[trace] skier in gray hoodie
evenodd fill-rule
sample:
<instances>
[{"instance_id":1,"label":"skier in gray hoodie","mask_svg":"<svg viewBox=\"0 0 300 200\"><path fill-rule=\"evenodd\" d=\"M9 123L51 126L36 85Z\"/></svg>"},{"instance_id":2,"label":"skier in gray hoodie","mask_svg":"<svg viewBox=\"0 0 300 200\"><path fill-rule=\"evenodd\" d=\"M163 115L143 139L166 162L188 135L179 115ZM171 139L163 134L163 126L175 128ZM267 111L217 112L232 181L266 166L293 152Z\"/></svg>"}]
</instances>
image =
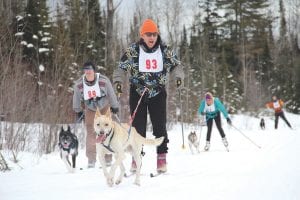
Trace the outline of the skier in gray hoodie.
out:
<instances>
[{"instance_id":1,"label":"skier in gray hoodie","mask_svg":"<svg viewBox=\"0 0 300 200\"><path fill-rule=\"evenodd\" d=\"M77 114L77 119L82 118L84 111L85 121L85 125L87 133L86 140L86 155L88 159L88 168L95 167L96 157L96 138L94 132L93 124L94 120L95 113L97 106L102 114L106 112L109 108L115 114L119 111L119 104L111 83L109 79L105 76L99 73L95 73L95 65L91 62L86 62L83 66L84 75L79 78L74 84L73 105L73 109ZM110 155L106 155L105 160L106 158L107 165L110 165L112 159Z\"/></svg>"}]
</instances>

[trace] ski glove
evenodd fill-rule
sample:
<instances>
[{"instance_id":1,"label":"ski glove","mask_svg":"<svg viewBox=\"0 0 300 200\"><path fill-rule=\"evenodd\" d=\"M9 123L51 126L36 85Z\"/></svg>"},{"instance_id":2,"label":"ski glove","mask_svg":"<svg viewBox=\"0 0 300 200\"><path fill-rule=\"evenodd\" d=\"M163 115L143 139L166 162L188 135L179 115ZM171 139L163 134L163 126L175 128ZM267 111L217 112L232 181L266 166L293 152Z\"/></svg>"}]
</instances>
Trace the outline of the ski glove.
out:
<instances>
[{"instance_id":1,"label":"ski glove","mask_svg":"<svg viewBox=\"0 0 300 200\"><path fill-rule=\"evenodd\" d=\"M182 82L180 78L179 77L176 81L176 85L178 89L181 85L182 83Z\"/></svg>"},{"instance_id":2,"label":"ski glove","mask_svg":"<svg viewBox=\"0 0 300 200\"><path fill-rule=\"evenodd\" d=\"M81 112L76 113L76 123L80 123L84 118L84 114L83 111L79 111Z\"/></svg>"},{"instance_id":3,"label":"ski glove","mask_svg":"<svg viewBox=\"0 0 300 200\"><path fill-rule=\"evenodd\" d=\"M232 125L232 122L230 118L228 118L226 119L228 124L231 125Z\"/></svg>"},{"instance_id":4,"label":"ski glove","mask_svg":"<svg viewBox=\"0 0 300 200\"><path fill-rule=\"evenodd\" d=\"M120 82L116 82L116 91L119 95L120 94L122 93L122 86Z\"/></svg>"},{"instance_id":5,"label":"ski glove","mask_svg":"<svg viewBox=\"0 0 300 200\"><path fill-rule=\"evenodd\" d=\"M112 113L115 114L117 114L119 112L119 108L118 107L114 108L112 107L110 108Z\"/></svg>"}]
</instances>

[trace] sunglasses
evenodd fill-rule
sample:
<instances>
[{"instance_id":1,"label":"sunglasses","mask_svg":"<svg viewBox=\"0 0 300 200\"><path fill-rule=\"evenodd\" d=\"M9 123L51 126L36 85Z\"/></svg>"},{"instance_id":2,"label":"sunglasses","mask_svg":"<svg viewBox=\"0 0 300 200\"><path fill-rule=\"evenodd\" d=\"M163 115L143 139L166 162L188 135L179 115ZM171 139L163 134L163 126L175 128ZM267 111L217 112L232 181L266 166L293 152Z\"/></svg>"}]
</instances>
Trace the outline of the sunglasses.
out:
<instances>
[{"instance_id":1,"label":"sunglasses","mask_svg":"<svg viewBox=\"0 0 300 200\"><path fill-rule=\"evenodd\" d=\"M147 32L144 34L148 37L152 37L151 36L155 37L159 35L158 34L157 32Z\"/></svg>"}]
</instances>

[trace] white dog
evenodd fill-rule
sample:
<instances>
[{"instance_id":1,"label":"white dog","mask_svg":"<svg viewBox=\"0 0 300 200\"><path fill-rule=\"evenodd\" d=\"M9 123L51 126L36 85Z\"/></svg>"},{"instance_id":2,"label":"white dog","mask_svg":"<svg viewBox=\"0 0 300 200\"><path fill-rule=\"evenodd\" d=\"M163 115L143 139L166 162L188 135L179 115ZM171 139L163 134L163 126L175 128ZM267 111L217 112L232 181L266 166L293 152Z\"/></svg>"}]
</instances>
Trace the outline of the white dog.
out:
<instances>
[{"instance_id":1,"label":"white dog","mask_svg":"<svg viewBox=\"0 0 300 200\"><path fill-rule=\"evenodd\" d=\"M97 155L99 156L99 160L103 169L104 174L107 180L107 184L112 187L114 183L114 177L116 169L119 165L121 171L119 176L115 183L115 184L119 184L122 180L125 174L125 168L123 164L123 160L125 159L125 150L130 151L136 162L137 168L135 181L134 184L140 185L140 179L141 161L142 163L141 154L143 144L149 145L153 145L157 146L161 144L164 138L164 137L159 138L155 139L147 139L143 137L138 133L133 126L129 132L130 128L128 124L121 124L112 120L111 113L109 109L103 116L97 109L94 120L94 128L96 135L96 141ZM105 164L104 154L111 153L115 155L115 161L112 165L109 174Z\"/></svg>"}]
</instances>

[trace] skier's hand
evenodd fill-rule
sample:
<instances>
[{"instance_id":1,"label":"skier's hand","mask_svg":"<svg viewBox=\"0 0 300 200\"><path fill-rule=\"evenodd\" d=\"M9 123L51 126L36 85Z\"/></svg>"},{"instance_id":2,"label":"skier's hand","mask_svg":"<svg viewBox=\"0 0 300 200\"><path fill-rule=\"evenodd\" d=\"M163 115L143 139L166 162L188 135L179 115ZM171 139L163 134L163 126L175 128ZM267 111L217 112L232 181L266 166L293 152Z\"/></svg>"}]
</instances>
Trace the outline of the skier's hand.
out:
<instances>
[{"instance_id":1,"label":"skier's hand","mask_svg":"<svg viewBox=\"0 0 300 200\"><path fill-rule=\"evenodd\" d=\"M114 108L112 107L110 108L112 113L115 114L117 114L119 112L119 108L118 107Z\"/></svg>"},{"instance_id":2,"label":"skier's hand","mask_svg":"<svg viewBox=\"0 0 300 200\"><path fill-rule=\"evenodd\" d=\"M122 92L122 86L120 82L116 82L115 86L116 88L116 92L119 94L123 93Z\"/></svg>"},{"instance_id":3,"label":"skier's hand","mask_svg":"<svg viewBox=\"0 0 300 200\"><path fill-rule=\"evenodd\" d=\"M182 84L182 80L179 78L177 78L176 81L176 86L178 89L181 85Z\"/></svg>"},{"instance_id":4,"label":"skier's hand","mask_svg":"<svg viewBox=\"0 0 300 200\"><path fill-rule=\"evenodd\" d=\"M232 125L232 122L230 118L229 117L226 119L228 124L231 125Z\"/></svg>"}]
</instances>

